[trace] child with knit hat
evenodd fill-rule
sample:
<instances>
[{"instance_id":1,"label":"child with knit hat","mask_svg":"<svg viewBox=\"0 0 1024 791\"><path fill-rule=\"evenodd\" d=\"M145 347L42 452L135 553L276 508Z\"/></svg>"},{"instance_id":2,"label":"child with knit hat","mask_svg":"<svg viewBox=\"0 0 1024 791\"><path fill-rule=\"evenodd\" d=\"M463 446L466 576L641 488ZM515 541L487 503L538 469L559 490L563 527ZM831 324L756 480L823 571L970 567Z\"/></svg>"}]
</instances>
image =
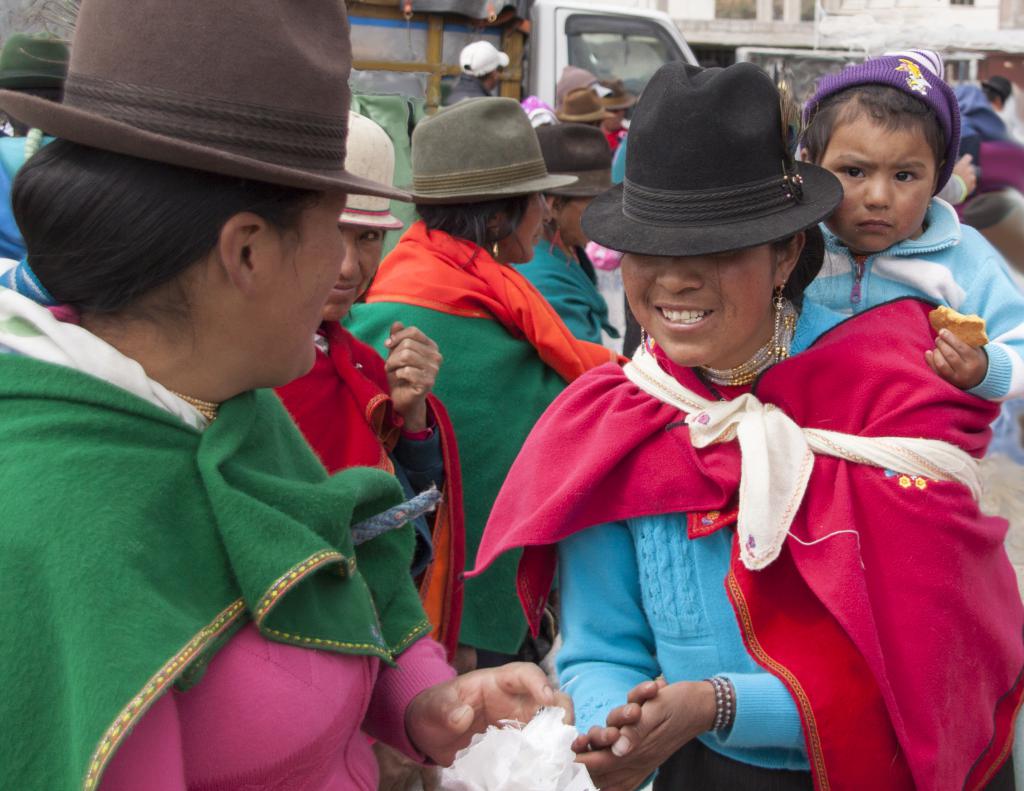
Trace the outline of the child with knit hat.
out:
<instances>
[{"instance_id":1,"label":"child with knit hat","mask_svg":"<svg viewBox=\"0 0 1024 791\"><path fill-rule=\"evenodd\" d=\"M984 318L990 340L981 347L969 346L946 329L939 331L935 349L925 354L930 367L945 380L980 397L1000 401L1024 395L1024 296L1012 280L1002 256L973 228L961 225L953 208L936 196L948 180L957 159L960 135L959 111L953 90L942 78L942 62L938 54L923 49L886 54L824 77L804 109L805 129L802 144L805 158L835 173L844 186L844 198L838 209L823 223L827 252L821 273L806 291L808 298L835 310L851 314L904 296L921 298Z\"/></svg>"}]
</instances>

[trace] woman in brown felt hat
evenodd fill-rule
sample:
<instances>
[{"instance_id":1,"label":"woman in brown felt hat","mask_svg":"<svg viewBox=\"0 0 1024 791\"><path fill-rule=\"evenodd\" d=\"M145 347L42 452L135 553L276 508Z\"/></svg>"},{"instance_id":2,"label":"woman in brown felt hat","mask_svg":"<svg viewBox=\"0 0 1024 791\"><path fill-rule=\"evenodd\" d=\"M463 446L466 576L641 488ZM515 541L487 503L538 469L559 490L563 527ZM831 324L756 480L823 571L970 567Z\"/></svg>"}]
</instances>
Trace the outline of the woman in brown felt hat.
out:
<instances>
[{"instance_id":1,"label":"woman in brown felt hat","mask_svg":"<svg viewBox=\"0 0 1024 791\"><path fill-rule=\"evenodd\" d=\"M63 104L1 91L2 109L60 138L33 157L16 178L12 202L29 251L13 289L0 288L0 483L5 491L0 547L2 589L0 667L8 681L0 710L8 732L0 751L5 786L20 788L182 791L186 788L374 789L377 771L366 732L421 761L446 762L490 721L526 717L555 698L540 670L525 664L453 678L408 575L414 539L405 521L415 513L392 474L360 467L329 476L269 389L306 372L315 360L313 338L347 250L337 222L349 193L404 198L404 193L344 170L350 54L345 6L332 0L270 0L242 5L84 0L79 17Z\"/></svg>"},{"instance_id":2,"label":"woman in brown felt hat","mask_svg":"<svg viewBox=\"0 0 1024 791\"><path fill-rule=\"evenodd\" d=\"M566 384L590 368L614 359L608 349L578 340L533 286L510 265L530 261L546 210L542 192L574 184L577 177L549 175L538 140L526 114L512 98L481 98L463 101L418 124L412 138L413 194L421 220L410 227L382 264L363 304L354 306L346 326L361 339L381 349L394 321L416 325L435 341L444 357L444 371L434 387L450 414L458 439L462 465L467 559L473 557L496 491L535 420ZM465 586L460 642L476 651L481 665L506 662L515 657L525 637L526 623L515 607L514 562L508 562L489 575Z\"/></svg>"},{"instance_id":3,"label":"woman in brown felt hat","mask_svg":"<svg viewBox=\"0 0 1024 791\"><path fill-rule=\"evenodd\" d=\"M620 333L608 322L608 307L596 286L596 273L584 250L589 240L581 226L582 214L595 196L610 188L611 154L601 132L593 127L581 124L559 124L536 129L547 169L553 174L577 176L577 183L548 189L545 193L548 211L542 239L535 246L533 260L517 268L545 297L577 338L601 344L603 331L615 339Z\"/></svg>"}]
</instances>

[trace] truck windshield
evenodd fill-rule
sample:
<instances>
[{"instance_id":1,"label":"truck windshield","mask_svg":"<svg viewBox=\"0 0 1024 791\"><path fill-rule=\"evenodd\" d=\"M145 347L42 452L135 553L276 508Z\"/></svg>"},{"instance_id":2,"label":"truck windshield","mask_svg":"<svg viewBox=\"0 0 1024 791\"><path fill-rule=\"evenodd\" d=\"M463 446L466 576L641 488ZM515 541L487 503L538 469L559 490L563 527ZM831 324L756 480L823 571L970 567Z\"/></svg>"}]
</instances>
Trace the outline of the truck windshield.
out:
<instances>
[{"instance_id":1,"label":"truck windshield","mask_svg":"<svg viewBox=\"0 0 1024 791\"><path fill-rule=\"evenodd\" d=\"M568 61L570 65L586 69L603 79L613 77L621 78L630 92L639 94L655 71L666 62L685 59L679 47L666 30L652 20L605 15L572 14L566 20L566 32L568 40Z\"/></svg>"}]
</instances>

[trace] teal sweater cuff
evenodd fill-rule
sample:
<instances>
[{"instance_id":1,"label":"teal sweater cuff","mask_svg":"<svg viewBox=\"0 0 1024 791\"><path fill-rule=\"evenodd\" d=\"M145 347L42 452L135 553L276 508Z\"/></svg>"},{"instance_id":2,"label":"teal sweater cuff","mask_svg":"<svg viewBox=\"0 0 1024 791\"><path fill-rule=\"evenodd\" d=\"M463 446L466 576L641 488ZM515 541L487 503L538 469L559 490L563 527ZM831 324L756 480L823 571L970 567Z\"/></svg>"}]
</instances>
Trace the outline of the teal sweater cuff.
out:
<instances>
[{"instance_id":1,"label":"teal sweater cuff","mask_svg":"<svg viewBox=\"0 0 1024 791\"><path fill-rule=\"evenodd\" d=\"M988 368L985 377L981 383L967 391L972 394L988 400L995 401L1004 399L1009 393L1012 380L1012 361L1005 348L1001 344L989 342L983 348L988 358Z\"/></svg>"},{"instance_id":2,"label":"teal sweater cuff","mask_svg":"<svg viewBox=\"0 0 1024 791\"><path fill-rule=\"evenodd\" d=\"M732 726L727 732L712 735L722 747L736 749L755 749L769 747L778 747L805 750L805 745L800 717L788 691L779 679L767 673L732 673L723 675L732 682L736 693L736 712Z\"/></svg>"}]
</instances>

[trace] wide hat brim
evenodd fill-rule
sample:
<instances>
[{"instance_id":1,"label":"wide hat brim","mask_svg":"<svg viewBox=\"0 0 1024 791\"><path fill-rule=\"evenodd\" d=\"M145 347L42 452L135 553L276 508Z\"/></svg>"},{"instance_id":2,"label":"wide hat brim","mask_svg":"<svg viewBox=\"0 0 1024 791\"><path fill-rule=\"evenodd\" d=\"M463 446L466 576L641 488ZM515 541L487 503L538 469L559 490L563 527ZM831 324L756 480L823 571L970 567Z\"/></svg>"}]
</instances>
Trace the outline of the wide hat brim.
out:
<instances>
[{"instance_id":1,"label":"wide hat brim","mask_svg":"<svg viewBox=\"0 0 1024 791\"><path fill-rule=\"evenodd\" d=\"M640 222L623 214L623 184L619 184L594 199L583 214L582 226L588 238L609 249L633 254L659 256L690 256L711 254L751 247L781 240L812 226L831 214L844 197L841 184L831 173L817 166L802 162L797 164L798 173L803 178L801 202L794 201L783 208L758 216L723 220L718 223L706 220L694 225L665 225Z\"/></svg>"},{"instance_id":2,"label":"wide hat brim","mask_svg":"<svg viewBox=\"0 0 1024 791\"><path fill-rule=\"evenodd\" d=\"M338 223L387 230L397 230L404 227L403 221L393 216L389 211L377 212L365 212L346 208L339 217Z\"/></svg>"},{"instance_id":3,"label":"wide hat brim","mask_svg":"<svg viewBox=\"0 0 1024 791\"><path fill-rule=\"evenodd\" d=\"M576 183L564 187L548 189L546 194L565 197L595 197L608 191L611 186L610 168L605 170L583 171L575 173L565 173L557 175L574 175L577 179Z\"/></svg>"},{"instance_id":4,"label":"wide hat brim","mask_svg":"<svg viewBox=\"0 0 1024 791\"><path fill-rule=\"evenodd\" d=\"M49 74L43 74L36 71L18 70L8 70L0 74L0 89L12 88L29 89L59 89L64 85L65 76Z\"/></svg>"},{"instance_id":5,"label":"wide hat brim","mask_svg":"<svg viewBox=\"0 0 1024 791\"><path fill-rule=\"evenodd\" d=\"M458 189L443 191L419 192L409 188L413 201L420 204L451 204L472 203L540 192L547 192L576 183L578 177L549 174L545 176L504 184L472 189Z\"/></svg>"},{"instance_id":6,"label":"wide hat brim","mask_svg":"<svg viewBox=\"0 0 1024 791\"><path fill-rule=\"evenodd\" d=\"M612 118L612 114L603 108L584 114L569 114L556 112L556 116L560 121L570 123L589 123L606 120Z\"/></svg>"},{"instance_id":7,"label":"wide hat brim","mask_svg":"<svg viewBox=\"0 0 1024 791\"><path fill-rule=\"evenodd\" d=\"M342 168L329 171L313 171L273 164L220 149L201 145L149 131L90 112L30 95L0 89L0 107L21 122L41 129L50 135L86 146L171 165L313 191L342 191L408 201L411 197L402 190L353 175Z\"/></svg>"}]
</instances>

